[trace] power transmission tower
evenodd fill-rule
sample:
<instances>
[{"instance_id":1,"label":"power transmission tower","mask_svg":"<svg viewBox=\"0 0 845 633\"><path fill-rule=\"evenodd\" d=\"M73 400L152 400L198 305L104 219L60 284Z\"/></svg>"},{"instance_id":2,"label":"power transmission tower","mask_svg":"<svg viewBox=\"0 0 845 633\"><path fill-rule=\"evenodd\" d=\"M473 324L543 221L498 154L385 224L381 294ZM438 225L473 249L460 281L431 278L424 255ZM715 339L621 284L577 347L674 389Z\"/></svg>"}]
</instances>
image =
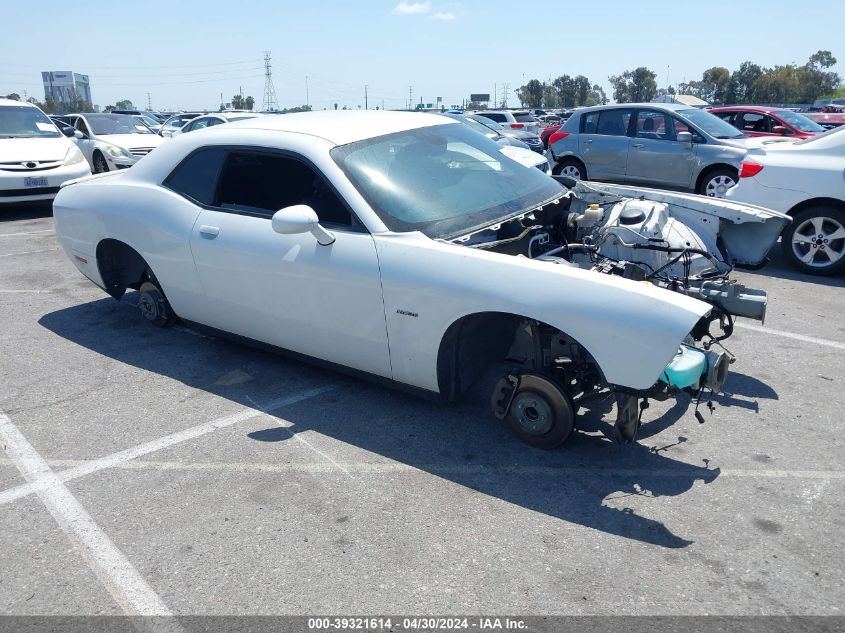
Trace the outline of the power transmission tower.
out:
<instances>
[{"instance_id":1,"label":"power transmission tower","mask_svg":"<svg viewBox=\"0 0 845 633\"><path fill-rule=\"evenodd\" d=\"M368 85L365 84L364 88L365 96L365 110L369 109L368 108Z\"/></svg>"},{"instance_id":2,"label":"power transmission tower","mask_svg":"<svg viewBox=\"0 0 845 633\"><path fill-rule=\"evenodd\" d=\"M151 95L148 91L147 94L148 102L147 104L148 110L152 111L151 100Z\"/></svg>"},{"instance_id":3,"label":"power transmission tower","mask_svg":"<svg viewBox=\"0 0 845 633\"><path fill-rule=\"evenodd\" d=\"M505 83L503 86L503 92L501 108L506 108L507 106L509 95L509 84Z\"/></svg>"},{"instance_id":4,"label":"power transmission tower","mask_svg":"<svg viewBox=\"0 0 845 633\"><path fill-rule=\"evenodd\" d=\"M279 109L274 86L272 79L271 60L270 52L266 50L264 54L265 76L265 82L262 111L269 112L277 111Z\"/></svg>"},{"instance_id":5,"label":"power transmission tower","mask_svg":"<svg viewBox=\"0 0 845 633\"><path fill-rule=\"evenodd\" d=\"M409 95L408 110L410 111L413 107L413 90L412 86L409 86Z\"/></svg>"}]
</instances>

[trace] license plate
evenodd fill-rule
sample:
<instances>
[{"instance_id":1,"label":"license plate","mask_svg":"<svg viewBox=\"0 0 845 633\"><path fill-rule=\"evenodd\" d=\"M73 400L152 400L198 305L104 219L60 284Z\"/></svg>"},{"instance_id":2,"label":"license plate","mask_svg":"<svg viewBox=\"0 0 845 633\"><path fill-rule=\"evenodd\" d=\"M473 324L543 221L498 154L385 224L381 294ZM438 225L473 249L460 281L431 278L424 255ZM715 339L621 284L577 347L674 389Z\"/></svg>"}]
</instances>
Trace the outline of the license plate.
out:
<instances>
[{"instance_id":1,"label":"license plate","mask_svg":"<svg viewBox=\"0 0 845 633\"><path fill-rule=\"evenodd\" d=\"M48 179L45 177L24 177L24 186L27 188L31 188L48 187Z\"/></svg>"}]
</instances>

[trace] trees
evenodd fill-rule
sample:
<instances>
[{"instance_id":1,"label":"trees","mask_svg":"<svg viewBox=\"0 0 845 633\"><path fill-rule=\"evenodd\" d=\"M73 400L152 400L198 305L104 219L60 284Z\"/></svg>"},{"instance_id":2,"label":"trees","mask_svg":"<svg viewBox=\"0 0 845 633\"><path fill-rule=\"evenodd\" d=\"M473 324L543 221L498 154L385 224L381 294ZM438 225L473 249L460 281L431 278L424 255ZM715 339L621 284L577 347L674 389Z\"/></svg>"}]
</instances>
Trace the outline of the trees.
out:
<instances>
[{"instance_id":1,"label":"trees","mask_svg":"<svg viewBox=\"0 0 845 633\"><path fill-rule=\"evenodd\" d=\"M527 107L534 108L540 108L543 101L544 91L544 85L538 79L530 79L525 85L518 88L516 93L520 103Z\"/></svg>"},{"instance_id":2,"label":"trees","mask_svg":"<svg viewBox=\"0 0 845 633\"><path fill-rule=\"evenodd\" d=\"M649 102L657 95L656 73L645 67L639 67L633 70L628 70L617 76L610 76L609 81L613 89L614 100L619 103L636 102Z\"/></svg>"},{"instance_id":3,"label":"trees","mask_svg":"<svg viewBox=\"0 0 845 633\"><path fill-rule=\"evenodd\" d=\"M17 93L11 93L4 96L6 97L4 98L12 100L19 101L21 100L20 95Z\"/></svg>"}]
</instances>

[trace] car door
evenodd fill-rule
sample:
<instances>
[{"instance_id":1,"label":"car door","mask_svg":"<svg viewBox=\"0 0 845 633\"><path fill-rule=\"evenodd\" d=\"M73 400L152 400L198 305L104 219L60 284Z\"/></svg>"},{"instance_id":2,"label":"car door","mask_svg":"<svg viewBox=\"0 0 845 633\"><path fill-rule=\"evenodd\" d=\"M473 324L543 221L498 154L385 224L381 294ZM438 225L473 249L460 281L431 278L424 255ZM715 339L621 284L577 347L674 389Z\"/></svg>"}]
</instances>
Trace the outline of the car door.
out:
<instances>
[{"instance_id":1,"label":"car door","mask_svg":"<svg viewBox=\"0 0 845 633\"><path fill-rule=\"evenodd\" d=\"M391 377L391 372L379 266L374 242L327 180L300 155L267 149L230 148L219 158L219 175L213 201L201 207L190 239L191 248L205 297L204 324L248 338L380 376ZM315 209L322 224L336 236L333 244L321 246L311 233L284 235L274 232L270 219L278 209L304 203Z\"/></svg>"},{"instance_id":2,"label":"car door","mask_svg":"<svg viewBox=\"0 0 845 633\"><path fill-rule=\"evenodd\" d=\"M687 131L686 125L683 130L676 130L676 123L682 123L669 114L659 110L641 109L637 113L634 129L634 135L628 155L626 178L629 182L688 188L691 182L695 159L695 155L691 145L677 141L677 131Z\"/></svg>"},{"instance_id":3,"label":"car door","mask_svg":"<svg viewBox=\"0 0 845 633\"><path fill-rule=\"evenodd\" d=\"M96 141L94 138L91 130L83 118L79 116L70 117L73 122L73 126L85 136L83 138L74 140L93 170L93 153L96 146Z\"/></svg>"},{"instance_id":4,"label":"car door","mask_svg":"<svg viewBox=\"0 0 845 633\"><path fill-rule=\"evenodd\" d=\"M746 135L752 137L770 136L769 121L768 117L764 114L755 112L740 112L736 118L736 127L741 130Z\"/></svg>"},{"instance_id":5,"label":"car door","mask_svg":"<svg viewBox=\"0 0 845 633\"><path fill-rule=\"evenodd\" d=\"M626 167L630 142L628 131L632 112L631 108L610 108L587 113L581 118L581 128L578 141L580 155L586 166L588 179L625 182Z\"/></svg>"}]
</instances>

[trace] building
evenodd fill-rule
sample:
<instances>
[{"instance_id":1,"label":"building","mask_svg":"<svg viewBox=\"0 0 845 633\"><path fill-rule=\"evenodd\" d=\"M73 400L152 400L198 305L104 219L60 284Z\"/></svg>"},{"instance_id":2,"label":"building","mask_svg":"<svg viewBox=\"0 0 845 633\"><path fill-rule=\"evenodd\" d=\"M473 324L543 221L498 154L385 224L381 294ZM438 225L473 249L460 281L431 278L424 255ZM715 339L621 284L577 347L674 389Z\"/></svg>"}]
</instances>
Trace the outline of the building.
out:
<instances>
[{"instance_id":1,"label":"building","mask_svg":"<svg viewBox=\"0 0 845 633\"><path fill-rule=\"evenodd\" d=\"M69 71L45 71L41 73L44 87L45 98L52 97L56 102L65 103L72 101L77 98L92 104L89 76Z\"/></svg>"},{"instance_id":2,"label":"building","mask_svg":"<svg viewBox=\"0 0 845 633\"><path fill-rule=\"evenodd\" d=\"M682 95L678 94L672 95L669 94L665 95L661 95L653 99L652 102L661 103L671 103L698 108L704 108L708 106L708 102L692 95Z\"/></svg>"}]
</instances>

